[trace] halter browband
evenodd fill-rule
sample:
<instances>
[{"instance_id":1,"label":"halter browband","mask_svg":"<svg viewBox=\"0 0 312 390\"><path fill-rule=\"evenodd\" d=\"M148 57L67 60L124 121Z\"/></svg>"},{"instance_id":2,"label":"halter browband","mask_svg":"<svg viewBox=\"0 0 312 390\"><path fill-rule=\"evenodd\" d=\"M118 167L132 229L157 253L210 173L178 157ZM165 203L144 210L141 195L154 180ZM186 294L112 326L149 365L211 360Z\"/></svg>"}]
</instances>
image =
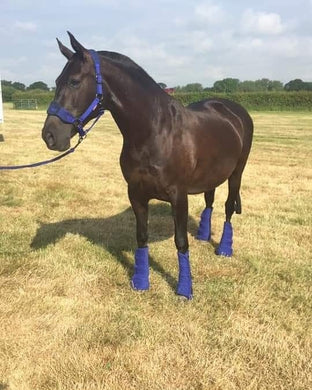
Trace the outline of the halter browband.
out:
<instances>
[{"instance_id":1,"label":"halter browband","mask_svg":"<svg viewBox=\"0 0 312 390\"><path fill-rule=\"evenodd\" d=\"M83 129L83 123L87 120L90 115L96 108L100 107L99 113L96 119L96 122L100 116L104 114L104 110L102 106L103 95L102 82L102 78L100 70L100 60L97 52L93 50L89 50L94 63L96 78L96 97L85 111L79 117L75 117L68 111L64 108L59 105L56 101L52 101L47 111L48 114L56 116L61 119L64 123L72 124L76 127L78 132L81 139L85 137L88 131Z\"/></svg>"}]
</instances>

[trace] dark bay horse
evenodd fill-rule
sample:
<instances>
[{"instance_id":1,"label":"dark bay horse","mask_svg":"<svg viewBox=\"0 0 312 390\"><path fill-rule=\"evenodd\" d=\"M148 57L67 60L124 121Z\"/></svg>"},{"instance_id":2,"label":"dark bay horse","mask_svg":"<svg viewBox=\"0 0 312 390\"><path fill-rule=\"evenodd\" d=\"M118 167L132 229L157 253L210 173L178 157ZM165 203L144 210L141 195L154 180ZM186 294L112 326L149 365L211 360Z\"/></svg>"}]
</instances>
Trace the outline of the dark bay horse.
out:
<instances>
[{"instance_id":1,"label":"dark bay horse","mask_svg":"<svg viewBox=\"0 0 312 390\"><path fill-rule=\"evenodd\" d=\"M157 199L171 203L175 227L175 243L178 253L179 272L177 288L177 294L188 298L192 298L192 283L189 259L189 247L187 234L188 212L188 194L204 193L206 206L202 213L197 238L203 240L210 240L211 232L211 217L215 188L228 179L228 195L225 205L226 218L221 240L216 252L220 255L232 256L232 232L231 218L234 212L241 213L241 205L239 193L242 175L251 147L253 131L253 122L246 110L236 103L223 99L210 99L191 104L186 108L162 90L156 82L140 67L126 56L112 52L87 50L69 33L73 51L58 41L61 53L67 58L68 62L56 82L55 100L51 103L42 132L42 136L49 149L63 151L70 147L70 139L78 132L82 138L85 133L83 126L92 119L99 117L105 108L110 111L123 136L123 144L120 160L123 175L128 184L128 194L136 219L136 234L138 247L135 252L134 274L132 278L132 288L139 290L149 289L148 240L148 203L150 199Z\"/></svg>"}]
</instances>

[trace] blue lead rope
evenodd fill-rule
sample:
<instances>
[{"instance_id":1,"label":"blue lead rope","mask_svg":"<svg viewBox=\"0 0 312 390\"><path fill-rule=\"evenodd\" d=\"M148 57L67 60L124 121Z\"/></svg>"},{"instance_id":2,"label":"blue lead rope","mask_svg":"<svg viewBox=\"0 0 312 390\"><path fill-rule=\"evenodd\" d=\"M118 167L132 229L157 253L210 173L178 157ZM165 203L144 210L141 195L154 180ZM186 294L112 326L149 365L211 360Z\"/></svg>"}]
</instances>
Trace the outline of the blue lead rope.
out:
<instances>
[{"instance_id":1,"label":"blue lead rope","mask_svg":"<svg viewBox=\"0 0 312 390\"><path fill-rule=\"evenodd\" d=\"M38 162L29 164L22 165L4 166L0 166L0 170L17 170L21 169L38 167L39 166L48 164L56 161L59 160L69 154L74 152L77 147L81 142L80 138L78 142L75 146L68 150L64 153L51 159Z\"/></svg>"},{"instance_id":2,"label":"blue lead rope","mask_svg":"<svg viewBox=\"0 0 312 390\"><path fill-rule=\"evenodd\" d=\"M21 165L4 166L0 166L0 170L16 170L28 168L32 168L40 166L49 164L59 160L68 155L74 152L76 149L80 144L86 137L88 133L93 127L99 119L103 114L103 111L101 111L90 127L88 129L84 130L84 135L79 137L79 139L76 145L60 155L50 159L34 163Z\"/></svg>"}]
</instances>

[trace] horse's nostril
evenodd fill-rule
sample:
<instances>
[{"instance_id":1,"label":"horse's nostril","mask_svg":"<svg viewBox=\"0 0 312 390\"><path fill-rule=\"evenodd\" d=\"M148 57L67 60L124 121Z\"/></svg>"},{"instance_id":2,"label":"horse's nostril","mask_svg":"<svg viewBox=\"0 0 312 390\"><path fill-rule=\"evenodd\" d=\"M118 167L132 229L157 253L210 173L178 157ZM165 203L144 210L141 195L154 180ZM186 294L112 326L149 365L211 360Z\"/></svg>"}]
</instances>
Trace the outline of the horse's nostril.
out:
<instances>
[{"instance_id":1,"label":"horse's nostril","mask_svg":"<svg viewBox=\"0 0 312 390\"><path fill-rule=\"evenodd\" d=\"M49 147L53 147L55 143L55 140L52 134L53 133L48 132L46 135L45 139L48 146Z\"/></svg>"}]
</instances>

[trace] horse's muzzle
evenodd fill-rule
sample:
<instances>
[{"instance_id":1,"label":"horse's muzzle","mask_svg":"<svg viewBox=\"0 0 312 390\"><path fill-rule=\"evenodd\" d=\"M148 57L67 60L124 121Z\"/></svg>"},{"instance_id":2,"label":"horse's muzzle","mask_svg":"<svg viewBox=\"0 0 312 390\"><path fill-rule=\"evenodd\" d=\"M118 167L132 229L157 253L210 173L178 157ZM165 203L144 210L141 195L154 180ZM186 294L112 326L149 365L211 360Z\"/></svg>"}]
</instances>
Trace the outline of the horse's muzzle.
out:
<instances>
[{"instance_id":1,"label":"horse's muzzle","mask_svg":"<svg viewBox=\"0 0 312 390\"><path fill-rule=\"evenodd\" d=\"M65 138L61 140L57 140L55 136L52 132L48 131L42 133L42 137L47 146L50 150L61 151L59 152L66 151L70 146L70 138Z\"/></svg>"}]
</instances>

